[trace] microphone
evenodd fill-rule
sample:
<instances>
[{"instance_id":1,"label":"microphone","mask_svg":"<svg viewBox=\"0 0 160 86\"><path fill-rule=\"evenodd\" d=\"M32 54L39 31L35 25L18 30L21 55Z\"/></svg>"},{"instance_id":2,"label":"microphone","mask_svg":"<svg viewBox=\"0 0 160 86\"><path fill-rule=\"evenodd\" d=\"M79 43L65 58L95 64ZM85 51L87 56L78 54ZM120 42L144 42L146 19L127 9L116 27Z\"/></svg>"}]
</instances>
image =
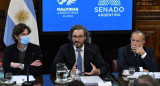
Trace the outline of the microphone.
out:
<instances>
[{"instance_id":1,"label":"microphone","mask_svg":"<svg viewBox=\"0 0 160 86\"><path fill-rule=\"evenodd\" d=\"M108 63L106 63L106 64L108 68L108 72L107 77L103 80L107 81L111 81L112 79L111 78L111 74L110 67Z\"/></svg>"},{"instance_id":2,"label":"microphone","mask_svg":"<svg viewBox=\"0 0 160 86\"><path fill-rule=\"evenodd\" d=\"M29 82L29 74L28 70L29 66L27 69L27 81L23 82L22 85L23 86L33 86L33 84L30 80Z\"/></svg>"},{"instance_id":3,"label":"microphone","mask_svg":"<svg viewBox=\"0 0 160 86\"><path fill-rule=\"evenodd\" d=\"M32 81L29 81L29 65L27 68L27 81L23 82L22 85L23 86L33 86L33 85ZM32 57L30 61L31 62L32 61L34 57L34 53L32 53Z\"/></svg>"}]
</instances>

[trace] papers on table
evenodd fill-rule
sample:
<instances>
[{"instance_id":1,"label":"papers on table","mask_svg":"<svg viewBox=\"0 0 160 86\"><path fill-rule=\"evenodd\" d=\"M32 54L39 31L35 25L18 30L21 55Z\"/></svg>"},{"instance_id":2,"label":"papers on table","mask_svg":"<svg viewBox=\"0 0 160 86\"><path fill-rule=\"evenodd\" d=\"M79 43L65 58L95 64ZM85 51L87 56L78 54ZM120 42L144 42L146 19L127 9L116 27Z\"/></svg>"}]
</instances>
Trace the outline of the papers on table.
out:
<instances>
[{"instance_id":1,"label":"papers on table","mask_svg":"<svg viewBox=\"0 0 160 86\"><path fill-rule=\"evenodd\" d=\"M19 85L23 83L25 81L27 81L27 75L13 75L11 81L13 81L17 83L15 84L19 84ZM29 75L29 81L34 81L36 79L32 76L34 75Z\"/></svg>"},{"instance_id":2,"label":"papers on table","mask_svg":"<svg viewBox=\"0 0 160 86\"><path fill-rule=\"evenodd\" d=\"M89 85L96 86L98 85L98 82L103 82L103 80L98 76L80 76L81 80L85 85Z\"/></svg>"},{"instance_id":3,"label":"papers on table","mask_svg":"<svg viewBox=\"0 0 160 86\"><path fill-rule=\"evenodd\" d=\"M112 85L111 81L106 81L108 82L98 82L98 86L112 86Z\"/></svg>"},{"instance_id":4,"label":"papers on table","mask_svg":"<svg viewBox=\"0 0 160 86\"><path fill-rule=\"evenodd\" d=\"M135 76L137 78L142 75L150 75L156 78L156 79L160 79L160 72L136 72L132 75Z\"/></svg>"}]
</instances>

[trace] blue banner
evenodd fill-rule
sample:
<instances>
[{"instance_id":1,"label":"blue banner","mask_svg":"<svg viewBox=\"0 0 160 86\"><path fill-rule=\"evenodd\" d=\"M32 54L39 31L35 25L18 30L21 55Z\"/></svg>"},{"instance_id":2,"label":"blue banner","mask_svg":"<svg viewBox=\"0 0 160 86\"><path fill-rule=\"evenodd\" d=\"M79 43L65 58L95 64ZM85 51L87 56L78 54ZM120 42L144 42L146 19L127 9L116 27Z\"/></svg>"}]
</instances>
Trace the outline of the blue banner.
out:
<instances>
[{"instance_id":1,"label":"blue banner","mask_svg":"<svg viewBox=\"0 0 160 86\"><path fill-rule=\"evenodd\" d=\"M133 4L133 0L43 0L43 30L44 32L55 31L69 31L72 26L76 24L81 24L85 26L90 31L97 31L124 30L132 30L132 18Z\"/></svg>"}]
</instances>

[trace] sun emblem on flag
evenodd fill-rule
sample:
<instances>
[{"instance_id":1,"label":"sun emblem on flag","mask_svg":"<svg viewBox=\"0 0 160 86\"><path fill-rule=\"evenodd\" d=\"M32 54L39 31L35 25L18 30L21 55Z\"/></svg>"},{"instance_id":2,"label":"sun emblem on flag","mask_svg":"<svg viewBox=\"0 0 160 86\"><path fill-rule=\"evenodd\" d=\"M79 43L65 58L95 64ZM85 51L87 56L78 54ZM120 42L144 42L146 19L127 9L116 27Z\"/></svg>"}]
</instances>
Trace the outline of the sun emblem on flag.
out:
<instances>
[{"instance_id":1,"label":"sun emblem on flag","mask_svg":"<svg viewBox=\"0 0 160 86\"><path fill-rule=\"evenodd\" d=\"M29 12L25 10L21 9L23 10L20 10L16 13L15 18L19 23L25 23L29 18Z\"/></svg>"}]
</instances>

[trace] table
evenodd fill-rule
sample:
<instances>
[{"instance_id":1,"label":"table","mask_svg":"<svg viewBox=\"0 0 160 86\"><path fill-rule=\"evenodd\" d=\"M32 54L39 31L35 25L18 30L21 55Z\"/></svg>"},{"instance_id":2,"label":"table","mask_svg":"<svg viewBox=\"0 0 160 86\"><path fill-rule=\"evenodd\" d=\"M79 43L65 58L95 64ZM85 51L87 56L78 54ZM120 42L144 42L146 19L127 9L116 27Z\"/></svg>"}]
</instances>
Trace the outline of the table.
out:
<instances>
[{"instance_id":1,"label":"table","mask_svg":"<svg viewBox=\"0 0 160 86\"><path fill-rule=\"evenodd\" d=\"M128 86L128 82L127 82L123 80L121 75L119 75L118 74L118 73L113 74L113 73L109 76L111 76L110 79L112 82L113 85L114 83L114 86ZM40 75L42 76L34 76L35 80L33 83L34 86L43 86L44 82L43 77L45 75ZM46 74L50 76L50 81L51 79L52 84L54 84L54 86L67 86L67 84L58 84L54 82L56 79L55 75L52 75ZM13 85L4 85L7 86L19 86L15 84L11 84ZM103 78L105 77L100 77ZM117 74L118 76L117 78ZM48 84L48 83L47 82L47 84ZM1 85L0 84L0 86L1 86ZM47 86L47 85L46 84L46 86Z\"/></svg>"}]
</instances>

